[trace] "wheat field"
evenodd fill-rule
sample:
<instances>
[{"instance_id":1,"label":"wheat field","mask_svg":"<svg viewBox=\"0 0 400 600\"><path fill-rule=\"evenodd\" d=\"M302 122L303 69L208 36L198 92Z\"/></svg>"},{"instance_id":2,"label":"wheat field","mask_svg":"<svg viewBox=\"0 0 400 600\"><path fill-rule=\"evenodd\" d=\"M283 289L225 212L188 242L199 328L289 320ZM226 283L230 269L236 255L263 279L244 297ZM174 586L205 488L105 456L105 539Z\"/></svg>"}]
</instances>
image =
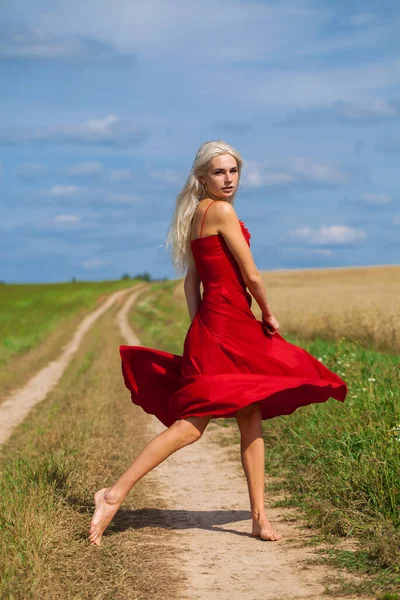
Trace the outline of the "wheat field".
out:
<instances>
[{"instance_id":1,"label":"wheat field","mask_svg":"<svg viewBox=\"0 0 400 600\"><path fill-rule=\"evenodd\" d=\"M396 353L400 352L400 265L343 268L266 271L261 272L270 306L279 323L282 334L294 334L306 339L321 337L336 340L344 337L380 349ZM184 300L183 279L176 287L175 298ZM256 302L253 298L251 310L259 320L262 314Z\"/></svg>"}]
</instances>

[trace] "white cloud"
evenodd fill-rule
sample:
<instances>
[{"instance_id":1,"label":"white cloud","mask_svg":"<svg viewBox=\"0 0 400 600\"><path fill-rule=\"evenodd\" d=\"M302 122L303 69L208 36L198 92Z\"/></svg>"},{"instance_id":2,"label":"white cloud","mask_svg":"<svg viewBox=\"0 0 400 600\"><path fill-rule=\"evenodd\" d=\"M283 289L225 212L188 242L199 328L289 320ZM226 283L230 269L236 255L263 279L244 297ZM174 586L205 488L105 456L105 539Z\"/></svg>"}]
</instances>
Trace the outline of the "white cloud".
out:
<instances>
[{"instance_id":1,"label":"white cloud","mask_svg":"<svg viewBox=\"0 0 400 600\"><path fill-rule=\"evenodd\" d=\"M118 169L114 170L110 170L110 179L113 181L124 181L131 180L133 177L133 171L130 169Z\"/></svg>"},{"instance_id":2,"label":"white cloud","mask_svg":"<svg viewBox=\"0 0 400 600\"><path fill-rule=\"evenodd\" d=\"M104 169L102 165L97 161L90 161L92 162L80 163L72 166L66 170L66 175L79 176L87 176L98 175L102 173Z\"/></svg>"},{"instance_id":3,"label":"white cloud","mask_svg":"<svg viewBox=\"0 0 400 600\"><path fill-rule=\"evenodd\" d=\"M46 189L42 189L37 192L40 195L55 198L72 198L79 197L79 200L96 200L97 202L117 204L133 204L141 202L141 197L135 194L114 191L105 187L87 187L71 185L64 185L58 184Z\"/></svg>"},{"instance_id":4,"label":"white cloud","mask_svg":"<svg viewBox=\"0 0 400 600\"><path fill-rule=\"evenodd\" d=\"M160 55L186 70L187 64L234 64L246 62L264 63L272 57L275 65L277 57L288 66L303 56L325 55L331 57L334 53L357 49L364 51L381 48L388 39L395 39L399 17L391 11L390 16L379 16L366 11L342 10L328 2L311 2L307 0L281 0L277 2L264 2L253 0L220 0L217 4L212 0L198 2L150 0L120 0L115 10L109 11L109 0L89 0L83 4L73 0L66 3L62 0L53 0L51 11L43 12L36 17L37 24L59 34L91 38L95 35L125 53L134 53L144 60L159 60ZM343 14L347 20L342 26L334 27ZM321 72L326 68L325 62Z\"/></svg>"},{"instance_id":5,"label":"white cloud","mask_svg":"<svg viewBox=\"0 0 400 600\"><path fill-rule=\"evenodd\" d=\"M148 173L151 178L155 180L170 184L178 184L183 183L184 177L181 173L167 168L162 169L148 169Z\"/></svg>"},{"instance_id":6,"label":"white cloud","mask_svg":"<svg viewBox=\"0 0 400 600\"><path fill-rule=\"evenodd\" d=\"M320 8L312 9L307 1L282 0L278 3L267 3L256 1L242 1L220 0L217 5L211 0L204 0L200 3L181 0L166 2L159 0L119 0L116 10L110 11L108 0L89 1L83 4L75 0L65 3L61 0L53 0L52 9L38 15L36 22L47 29L63 35L76 35L86 38L93 37L95 31L98 38L106 40L121 52L135 54L144 59L159 59L160 54L170 59L181 61L185 58L192 63L209 62L218 63L230 61L263 60L270 55L292 53L293 43L293 30L297 30L297 45L306 40L315 37L315 23L326 23L333 11ZM196 34L200 43L193 43ZM214 49L218 41L218 52ZM75 17L79 10L79 20Z\"/></svg>"},{"instance_id":7,"label":"white cloud","mask_svg":"<svg viewBox=\"0 0 400 600\"><path fill-rule=\"evenodd\" d=\"M370 205L375 206L382 206L388 204L392 201L392 197L386 193L363 193L361 196L361 200Z\"/></svg>"},{"instance_id":8,"label":"white cloud","mask_svg":"<svg viewBox=\"0 0 400 600\"><path fill-rule=\"evenodd\" d=\"M65 197L74 196L83 192L84 188L76 186L70 185L62 185L58 184L48 189L42 189L38 192L40 195L58 197Z\"/></svg>"},{"instance_id":9,"label":"white cloud","mask_svg":"<svg viewBox=\"0 0 400 600\"><path fill-rule=\"evenodd\" d=\"M342 101L336 101L327 106L314 106L296 110L276 124L280 125L314 124L327 123L366 123L384 121L400 118L400 101L387 101L383 99L375 99L367 102L359 103L354 103Z\"/></svg>"},{"instance_id":10,"label":"white cloud","mask_svg":"<svg viewBox=\"0 0 400 600\"><path fill-rule=\"evenodd\" d=\"M140 203L141 197L137 195L126 193L121 193L109 191L104 191L104 195L106 199L113 203L130 204Z\"/></svg>"},{"instance_id":11,"label":"white cloud","mask_svg":"<svg viewBox=\"0 0 400 600\"><path fill-rule=\"evenodd\" d=\"M262 174L260 168L253 168L246 173L243 174L242 179L246 183L251 187L274 186L283 186L291 184L295 182L295 178L293 174L290 174L282 172L270 172L266 171Z\"/></svg>"},{"instance_id":12,"label":"white cloud","mask_svg":"<svg viewBox=\"0 0 400 600\"><path fill-rule=\"evenodd\" d=\"M57 215L53 220L54 223L61 224L70 224L79 223L80 221L80 217L76 215L66 214L60 214L62 215Z\"/></svg>"},{"instance_id":13,"label":"white cloud","mask_svg":"<svg viewBox=\"0 0 400 600\"><path fill-rule=\"evenodd\" d=\"M69 35L58 34L46 28L40 27L30 28L15 22L0 25L0 60L21 59L29 60L68 61L76 63L105 62L114 62L122 59L126 62L135 63L135 56L121 56L108 41L102 41L93 38L92 32L88 33L87 37L78 36L73 33Z\"/></svg>"},{"instance_id":14,"label":"white cloud","mask_svg":"<svg viewBox=\"0 0 400 600\"><path fill-rule=\"evenodd\" d=\"M97 119L90 119L78 125L64 125L45 127L7 127L0 131L0 143L16 145L22 143L38 143L42 145L47 143L87 145L95 145L119 148L126 148L142 144L148 136L147 131L142 127L135 126L128 121L124 121L114 114L110 114L103 118Z\"/></svg>"},{"instance_id":15,"label":"white cloud","mask_svg":"<svg viewBox=\"0 0 400 600\"><path fill-rule=\"evenodd\" d=\"M82 265L85 269L89 269L89 270L93 269L97 269L110 263L108 262L110 261L96 258L92 258L94 259L89 259L83 262Z\"/></svg>"},{"instance_id":16,"label":"white cloud","mask_svg":"<svg viewBox=\"0 0 400 600\"><path fill-rule=\"evenodd\" d=\"M244 161L243 168L242 181L250 187L274 186L281 187L300 183L331 185L344 184L348 182L350 178L348 173L336 166L324 163L319 163L300 157L296 157L283 161L269 161L259 162L251 160Z\"/></svg>"},{"instance_id":17,"label":"white cloud","mask_svg":"<svg viewBox=\"0 0 400 600\"><path fill-rule=\"evenodd\" d=\"M367 95L385 86L392 86L400 74L400 62L394 51L391 59L382 51L391 44L396 47L399 17L396 13L376 15L367 11L338 10L331 3L287 0L273 2L220 0L217 5L211 0L204 0L200 3L175 0L171 3L154 0L119 0L115 10L110 11L109 0L89 0L83 4L75 0L53 0L51 11L31 11L32 32L50 32L59 39L82 41L90 39L121 54L134 55L149 65L160 62L163 70L172 68L174 73L186 76L188 69L196 68L195 93L204 94L204 79L207 78L207 89L231 90L233 82L241 81L235 88L238 104L244 108L244 102L264 109L266 105L297 106L323 105L338 100L351 102L364 100ZM353 60L353 51L364 53L362 58ZM348 52L352 60L343 60L343 52Z\"/></svg>"},{"instance_id":18,"label":"white cloud","mask_svg":"<svg viewBox=\"0 0 400 600\"><path fill-rule=\"evenodd\" d=\"M115 182L121 182L131 180L133 177L133 169L106 169L99 161L90 161L79 163L68 168L65 172L66 176L79 177L92 177L107 176L110 181Z\"/></svg>"},{"instance_id":19,"label":"white cloud","mask_svg":"<svg viewBox=\"0 0 400 600\"><path fill-rule=\"evenodd\" d=\"M264 117L266 109L273 108L278 110L294 108L304 108L328 105L333 102L343 102L359 104L366 102L366 97L382 95L382 88L392 86L400 77L400 58L395 55L389 58L377 60L371 59L364 63L359 61L350 61L337 66L333 58L328 62L324 62L322 67L318 60L304 66L297 57L293 57L289 65L276 66L272 69L251 68L239 71L228 66L221 72L211 68L207 73L207 89L231 89L233 81L239 80L240 84L235 86L235 101L242 111L262 111ZM195 94L204 94L203 77L199 76L192 81Z\"/></svg>"},{"instance_id":20,"label":"white cloud","mask_svg":"<svg viewBox=\"0 0 400 600\"><path fill-rule=\"evenodd\" d=\"M341 244L351 244L362 240L366 238L366 233L361 230L343 225L333 225L329 226L323 225L318 229L314 229L308 226L295 229L289 233L292 238L312 245Z\"/></svg>"},{"instance_id":21,"label":"white cloud","mask_svg":"<svg viewBox=\"0 0 400 600\"><path fill-rule=\"evenodd\" d=\"M321 256L331 256L334 254L332 250L330 249L313 249L312 252L313 254Z\"/></svg>"},{"instance_id":22,"label":"white cloud","mask_svg":"<svg viewBox=\"0 0 400 600\"><path fill-rule=\"evenodd\" d=\"M335 103L333 107L337 111L339 115L348 120L359 120L388 119L400 117L400 101L395 102L393 101L389 102L383 99L377 99L365 104L356 104L341 102Z\"/></svg>"},{"instance_id":23,"label":"white cloud","mask_svg":"<svg viewBox=\"0 0 400 600\"><path fill-rule=\"evenodd\" d=\"M345 15L338 19L338 10L331 16L339 23L344 25L331 30L330 34L327 34L306 40L301 46L298 51L299 55L310 56L321 55L332 56L335 52L352 51L369 51L373 48L379 48L388 40L393 39L396 34L396 26L399 22L398 15L393 14L389 17L385 18L381 15L369 13L361 13L350 15Z\"/></svg>"}]
</instances>

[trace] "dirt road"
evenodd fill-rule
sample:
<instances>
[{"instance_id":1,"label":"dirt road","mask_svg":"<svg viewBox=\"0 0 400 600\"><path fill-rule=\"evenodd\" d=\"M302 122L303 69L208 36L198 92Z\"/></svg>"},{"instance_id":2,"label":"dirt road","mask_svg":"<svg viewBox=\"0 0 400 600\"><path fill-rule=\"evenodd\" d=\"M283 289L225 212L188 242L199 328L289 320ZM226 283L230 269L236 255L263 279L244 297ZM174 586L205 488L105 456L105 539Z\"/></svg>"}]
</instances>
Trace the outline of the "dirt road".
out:
<instances>
[{"instance_id":1,"label":"dirt road","mask_svg":"<svg viewBox=\"0 0 400 600\"><path fill-rule=\"evenodd\" d=\"M313 536L288 509L269 508L275 498L266 497L267 514L275 527L284 536L281 542L267 542L251 537L251 519L246 481L240 463L240 451L238 443L232 443L232 431L212 421L200 441L177 452L146 476L149 482L156 481L168 508L162 511L161 527L174 530L179 552L172 558L173 568L182 573L182 588L179 596L180 600L295 600L302 597L311 600L323 600L325 589L324 580L326 576L335 577L335 572L324 566L307 568L302 561L313 556L313 550L295 547L301 538ZM128 315L143 286L138 287L123 300L128 290L116 292L99 308L84 319L71 341L64 349L58 359L45 367L22 389L14 393L0 408L0 443L4 442L36 403L40 402L57 383L86 333L96 320L116 302L124 303L117 316L117 324L126 343L137 346L141 343L129 326ZM146 436L150 439L165 428L155 417L148 416ZM172 564L167 556L164 565ZM162 539L158 551L163 552Z\"/></svg>"},{"instance_id":2,"label":"dirt road","mask_svg":"<svg viewBox=\"0 0 400 600\"><path fill-rule=\"evenodd\" d=\"M266 498L267 514L284 539L279 542L269 542L251 537L251 518L246 480L240 464L240 444L226 443L230 433L212 420L202 438L194 444L184 448L174 454L145 477L156 479L162 486L163 496L168 502L169 510L165 511L165 527L177 530L181 551L180 556L181 566L186 576L187 583L180 598L187 600L294 600L300 598L320 600L324 597L325 586L322 582L327 575L334 576L326 567L307 568L302 561L313 556L312 550L295 547L302 537L313 537L288 510L267 508L276 498ZM128 345L140 345L140 341L130 327L127 318L137 296L135 292L128 299L118 316L120 330ZM154 417L149 417L148 426L149 439L166 428Z\"/></svg>"},{"instance_id":3,"label":"dirt road","mask_svg":"<svg viewBox=\"0 0 400 600\"><path fill-rule=\"evenodd\" d=\"M21 423L36 404L44 399L47 395L57 384L71 360L76 353L85 335L101 315L131 290L127 288L110 295L108 299L95 310L87 315L81 322L70 341L62 350L59 356L34 375L23 388L15 390L0 406L0 446L9 438L14 428ZM144 286L140 284L137 288Z\"/></svg>"}]
</instances>

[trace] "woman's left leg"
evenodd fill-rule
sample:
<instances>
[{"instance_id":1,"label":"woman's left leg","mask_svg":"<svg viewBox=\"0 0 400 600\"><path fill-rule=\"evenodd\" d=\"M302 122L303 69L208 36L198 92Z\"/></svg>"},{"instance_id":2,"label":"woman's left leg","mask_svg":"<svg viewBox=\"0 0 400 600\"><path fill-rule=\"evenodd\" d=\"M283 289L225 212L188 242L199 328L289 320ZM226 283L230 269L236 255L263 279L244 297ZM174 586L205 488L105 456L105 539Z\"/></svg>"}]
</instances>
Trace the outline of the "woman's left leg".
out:
<instances>
[{"instance_id":1,"label":"woman's left leg","mask_svg":"<svg viewBox=\"0 0 400 600\"><path fill-rule=\"evenodd\" d=\"M241 459L243 468L246 478L248 487L253 524L252 529L252 535L264 539L274 541L281 539L281 535L275 532L267 518L265 513L264 502L264 479L265 475L264 468L265 455L264 450L264 440L262 435L260 406L259 403L254 403L237 411L236 416L241 436Z\"/></svg>"}]
</instances>

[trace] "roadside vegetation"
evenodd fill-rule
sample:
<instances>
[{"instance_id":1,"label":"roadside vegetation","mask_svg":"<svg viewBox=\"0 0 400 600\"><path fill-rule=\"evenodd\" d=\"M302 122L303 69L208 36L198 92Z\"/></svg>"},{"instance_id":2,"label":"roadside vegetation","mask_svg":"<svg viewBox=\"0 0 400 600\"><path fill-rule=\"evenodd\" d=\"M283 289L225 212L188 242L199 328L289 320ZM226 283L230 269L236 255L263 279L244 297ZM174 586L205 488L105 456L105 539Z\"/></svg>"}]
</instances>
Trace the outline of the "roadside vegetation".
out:
<instances>
[{"instance_id":1,"label":"roadside vegetation","mask_svg":"<svg viewBox=\"0 0 400 600\"><path fill-rule=\"evenodd\" d=\"M287 332L284 318L280 318L280 332L287 341L303 347L344 379L350 389L344 404L332 399L325 403L301 408L291 415L263 422L266 451L266 470L273 476L268 484L270 495L277 492L285 497L276 504L299 508L309 526L317 531L313 542L325 545L319 551L322 559L351 572L364 573L368 579L363 587L344 584L341 593L393 592L392 600L399 599L395 591L400 589L400 355L387 346L386 351L377 349L384 344L363 330L353 341L346 335L332 341L322 329L315 336L312 314L318 315L320 297L316 294L314 306L310 294L307 307L309 318L303 320L303 337ZM181 354L185 335L190 322L180 281L153 284L140 298L129 318L143 345ZM233 419L219 419L215 422L230 427ZM351 549L344 550L339 541L351 540ZM356 316L355 321L365 328L365 318ZM335 320L331 315L327 329L335 328ZM340 330L342 321L337 314L336 328ZM375 321L371 317L371 327L375 328ZM357 297L353 302L353 311L357 303ZM282 306L278 301L271 306Z\"/></svg>"},{"instance_id":2,"label":"roadside vegetation","mask_svg":"<svg viewBox=\"0 0 400 600\"><path fill-rule=\"evenodd\" d=\"M72 317L78 314L82 315L92 309L108 295L114 291L134 285L135 281L129 280L89 282L81 282L50 284L13 284L1 286L0 301L0 367L5 366L14 355L23 353L38 345L47 336L54 330L62 326Z\"/></svg>"},{"instance_id":3,"label":"roadside vegetation","mask_svg":"<svg viewBox=\"0 0 400 600\"><path fill-rule=\"evenodd\" d=\"M96 282L83 282L31 285L2 285L0 289L0 403L6 399L11 392L25 384L29 379L58 355L66 343L70 341L74 331L84 316L99 305L113 292L140 283L140 279L132 280Z\"/></svg>"},{"instance_id":4,"label":"roadside vegetation","mask_svg":"<svg viewBox=\"0 0 400 600\"><path fill-rule=\"evenodd\" d=\"M177 546L173 533L163 519L165 505L155 477L148 476L137 483L105 534L102 546L90 546L87 539L93 508L93 492L114 480L153 436L146 428L147 415L132 403L123 382L118 347L121 342L115 322L115 306L94 325L56 388L35 408L2 449L0 464L0 597L5 600L96 599L132 600L175 598L185 576L172 568Z\"/></svg>"}]
</instances>

